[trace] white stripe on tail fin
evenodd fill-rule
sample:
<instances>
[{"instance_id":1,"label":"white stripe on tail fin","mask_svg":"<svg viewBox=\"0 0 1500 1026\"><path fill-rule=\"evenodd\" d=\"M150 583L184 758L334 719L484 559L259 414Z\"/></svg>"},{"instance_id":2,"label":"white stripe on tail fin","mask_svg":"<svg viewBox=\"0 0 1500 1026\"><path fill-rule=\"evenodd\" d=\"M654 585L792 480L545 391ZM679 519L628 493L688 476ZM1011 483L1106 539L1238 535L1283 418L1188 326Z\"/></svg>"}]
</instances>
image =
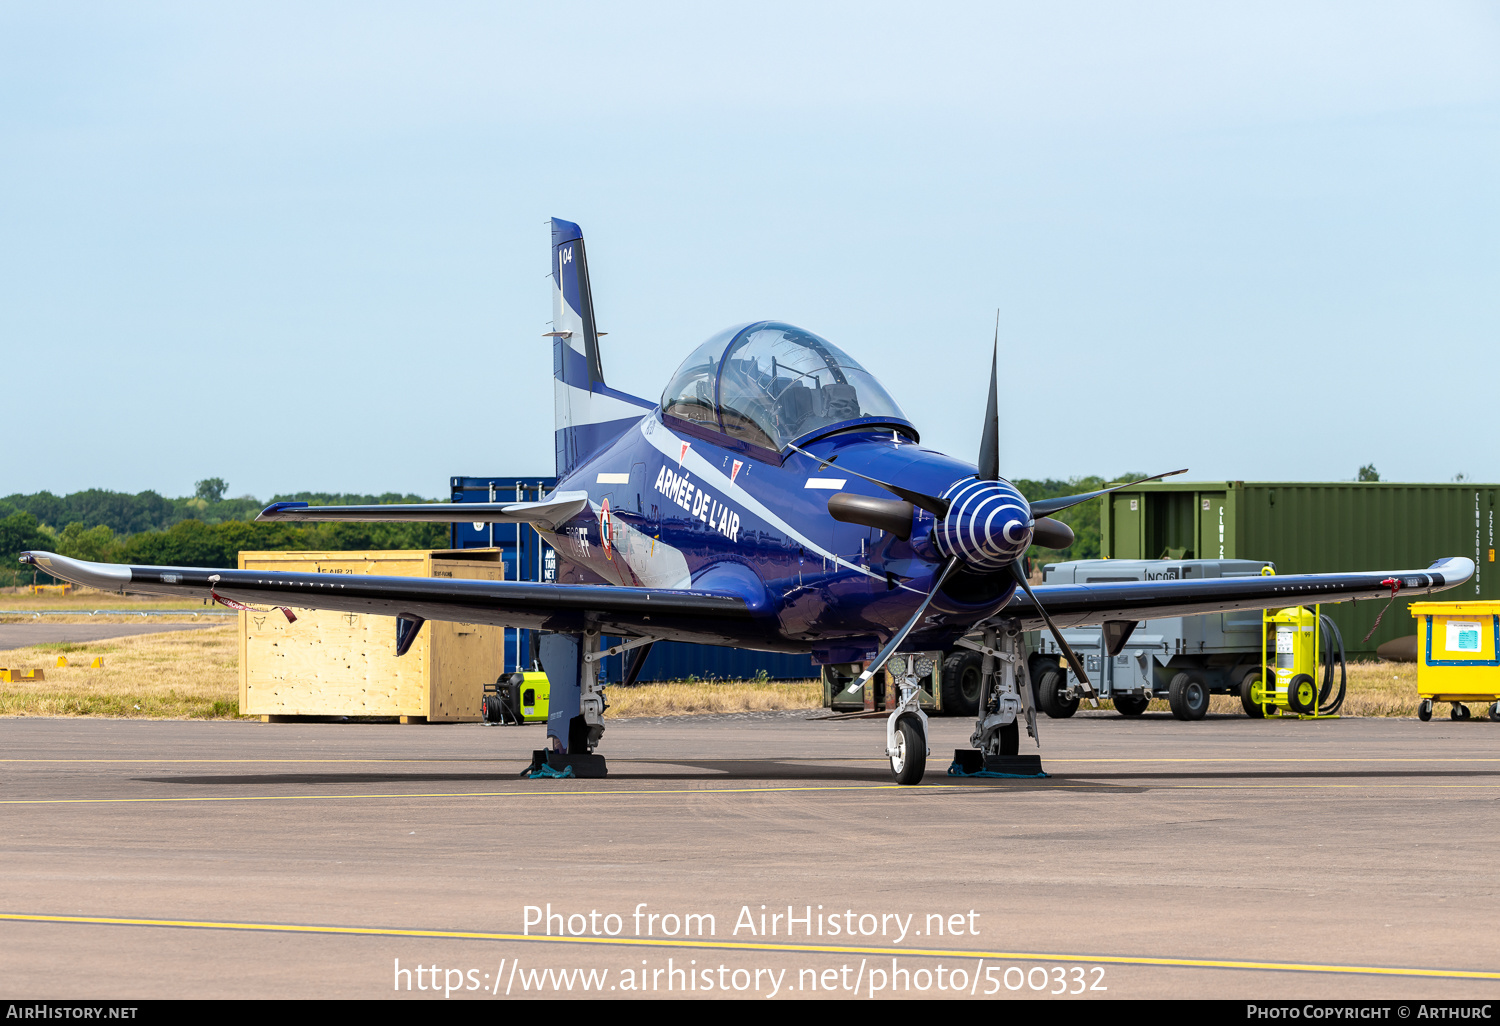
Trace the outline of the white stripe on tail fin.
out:
<instances>
[{"instance_id":1,"label":"white stripe on tail fin","mask_svg":"<svg viewBox=\"0 0 1500 1026\"><path fill-rule=\"evenodd\" d=\"M646 409L652 409L655 404L606 388L602 370L583 239L579 225L556 218L551 220L552 246L554 382L555 396L555 463L557 476L562 477L638 422Z\"/></svg>"}]
</instances>

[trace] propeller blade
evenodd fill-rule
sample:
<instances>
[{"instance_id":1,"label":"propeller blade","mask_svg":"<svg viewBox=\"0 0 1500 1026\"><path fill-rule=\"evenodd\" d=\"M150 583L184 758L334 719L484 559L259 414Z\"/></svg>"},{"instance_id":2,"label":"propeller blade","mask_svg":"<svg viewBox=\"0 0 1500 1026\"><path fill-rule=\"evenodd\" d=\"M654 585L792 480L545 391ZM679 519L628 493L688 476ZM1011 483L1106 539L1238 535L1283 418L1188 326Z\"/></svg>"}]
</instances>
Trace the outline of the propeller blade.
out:
<instances>
[{"instance_id":1,"label":"propeller blade","mask_svg":"<svg viewBox=\"0 0 1500 1026\"><path fill-rule=\"evenodd\" d=\"M1078 495L1036 500L1029 503L1033 517L1041 517L1048 516L1076 505L1115 491L1187 472L1187 468L1156 475Z\"/></svg>"},{"instance_id":2,"label":"propeller blade","mask_svg":"<svg viewBox=\"0 0 1500 1026\"><path fill-rule=\"evenodd\" d=\"M1019 563L1011 563L1012 574L1035 606L1048 627L1054 639L1067 658L1075 674L1083 686L1093 708L1098 708L1097 693L1086 675L1083 663L1074 652L1031 588L1025 572Z\"/></svg>"},{"instance_id":3,"label":"propeller blade","mask_svg":"<svg viewBox=\"0 0 1500 1026\"><path fill-rule=\"evenodd\" d=\"M939 518L945 516L949 508L949 503L944 499L888 483L841 465L837 469L884 488L916 506L932 513ZM819 471L835 463L837 455L825 460L795 445L788 444L788 448L819 462Z\"/></svg>"},{"instance_id":4,"label":"propeller blade","mask_svg":"<svg viewBox=\"0 0 1500 1026\"><path fill-rule=\"evenodd\" d=\"M978 460L978 477L982 480L999 480L999 431L997 402L998 382L998 333L999 309L997 311L994 346L992 358L992 369L986 411Z\"/></svg>"},{"instance_id":5,"label":"propeller blade","mask_svg":"<svg viewBox=\"0 0 1500 1026\"><path fill-rule=\"evenodd\" d=\"M950 557L944 564L935 578L929 593L906 624L897 632L858 678L853 681L845 690L851 693L861 689L896 651L924 614L926 609L949 575L959 564L958 557Z\"/></svg>"}]
</instances>

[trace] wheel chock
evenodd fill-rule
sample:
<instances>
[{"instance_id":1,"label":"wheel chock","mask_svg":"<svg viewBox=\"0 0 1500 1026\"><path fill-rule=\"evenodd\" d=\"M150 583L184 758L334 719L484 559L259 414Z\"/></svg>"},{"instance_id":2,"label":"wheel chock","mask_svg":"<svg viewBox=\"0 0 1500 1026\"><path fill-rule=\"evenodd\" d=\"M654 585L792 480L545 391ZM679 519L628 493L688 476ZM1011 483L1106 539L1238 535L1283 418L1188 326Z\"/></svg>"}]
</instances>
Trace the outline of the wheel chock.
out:
<instances>
[{"instance_id":1,"label":"wheel chock","mask_svg":"<svg viewBox=\"0 0 1500 1026\"><path fill-rule=\"evenodd\" d=\"M956 749L953 762L948 769L948 776L961 777L1046 778L1048 774L1043 772L1039 755L986 756L978 749Z\"/></svg>"},{"instance_id":2,"label":"wheel chock","mask_svg":"<svg viewBox=\"0 0 1500 1026\"><path fill-rule=\"evenodd\" d=\"M531 779L554 778L602 778L607 776L606 757L589 754L565 754L543 749L534 750L531 763L520 775Z\"/></svg>"}]
</instances>

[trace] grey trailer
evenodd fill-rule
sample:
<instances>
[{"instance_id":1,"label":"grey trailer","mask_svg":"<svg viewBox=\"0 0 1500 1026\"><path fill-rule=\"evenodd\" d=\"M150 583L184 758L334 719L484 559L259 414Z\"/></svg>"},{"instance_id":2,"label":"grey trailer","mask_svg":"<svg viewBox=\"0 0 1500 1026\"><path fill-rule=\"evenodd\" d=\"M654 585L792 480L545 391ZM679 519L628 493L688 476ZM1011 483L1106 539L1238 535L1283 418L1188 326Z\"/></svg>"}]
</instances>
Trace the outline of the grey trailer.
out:
<instances>
[{"instance_id":1,"label":"grey trailer","mask_svg":"<svg viewBox=\"0 0 1500 1026\"><path fill-rule=\"evenodd\" d=\"M1122 715L1141 715L1152 698L1166 698L1178 719L1200 719L1207 711L1209 694L1238 694L1246 676L1260 671L1263 619L1260 609L1141 621L1122 636L1119 632L1106 639L1103 627L1066 628L1061 631L1078 656L1101 699L1109 699ZM1042 579L1047 584L1077 584L1151 580L1200 579L1258 576L1274 565L1265 561L1232 559L1136 560L1106 559L1072 561L1045 565ZM1075 672L1066 667L1055 641L1044 633L1030 634L1033 655L1028 660L1037 706L1053 718L1072 716L1084 694Z\"/></svg>"}]
</instances>

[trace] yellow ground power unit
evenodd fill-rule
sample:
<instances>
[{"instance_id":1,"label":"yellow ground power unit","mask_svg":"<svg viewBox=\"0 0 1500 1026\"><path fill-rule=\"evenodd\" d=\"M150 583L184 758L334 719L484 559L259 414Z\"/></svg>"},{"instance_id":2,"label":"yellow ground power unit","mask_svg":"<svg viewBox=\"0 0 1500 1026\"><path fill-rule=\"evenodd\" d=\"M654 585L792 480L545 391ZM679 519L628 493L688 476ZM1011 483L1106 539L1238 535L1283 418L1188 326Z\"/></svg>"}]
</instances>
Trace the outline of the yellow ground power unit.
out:
<instances>
[{"instance_id":1,"label":"yellow ground power unit","mask_svg":"<svg viewBox=\"0 0 1500 1026\"><path fill-rule=\"evenodd\" d=\"M398 717L404 722L472 722L482 720L485 685L496 680L502 670L502 627L428 620L405 656L395 656L396 618L322 610L295 610L296 622L288 622L280 611L240 611L240 713L271 718L308 716ZM245 551L239 555L239 569L502 580L505 572L499 549L308 552Z\"/></svg>"},{"instance_id":2,"label":"yellow ground power unit","mask_svg":"<svg viewBox=\"0 0 1500 1026\"><path fill-rule=\"evenodd\" d=\"M1419 699L1418 718L1423 721L1430 721L1435 702L1451 702L1450 719L1467 720L1471 715L1466 703L1489 703L1489 718L1500 722L1500 600L1462 602L1413 602L1409 610L1418 623L1418 658L1417 679Z\"/></svg>"},{"instance_id":3,"label":"yellow ground power unit","mask_svg":"<svg viewBox=\"0 0 1500 1026\"><path fill-rule=\"evenodd\" d=\"M491 723L509 723L519 725L546 721L549 712L550 683L544 671L524 671L505 675L484 689L484 719Z\"/></svg>"},{"instance_id":4,"label":"yellow ground power unit","mask_svg":"<svg viewBox=\"0 0 1500 1026\"><path fill-rule=\"evenodd\" d=\"M1267 610L1262 616L1262 665L1260 674L1247 676L1242 686L1241 699L1247 715L1258 718L1268 715L1295 715L1301 719L1336 718L1347 689L1347 671L1341 637L1335 624L1316 606L1310 608L1299 606L1278 610ZM1340 675L1338 693L1332 695L1334 664ZM1319 684L1320 668L1323 672L1323 683Z\"/></svg>"}]
</instances>

